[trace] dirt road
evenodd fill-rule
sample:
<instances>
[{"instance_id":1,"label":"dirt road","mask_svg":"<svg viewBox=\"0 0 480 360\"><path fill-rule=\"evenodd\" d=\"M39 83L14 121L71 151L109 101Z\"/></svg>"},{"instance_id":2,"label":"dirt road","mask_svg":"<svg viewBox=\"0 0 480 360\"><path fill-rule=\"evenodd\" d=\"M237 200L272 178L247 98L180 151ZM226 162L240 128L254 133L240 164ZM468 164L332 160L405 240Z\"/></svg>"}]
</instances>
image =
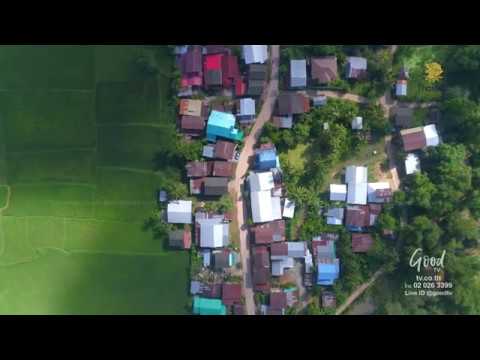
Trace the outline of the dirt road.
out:
<instances>
[{"instance_id":1,"label":"dirt road","mask_svg":"<svg viewBox=\"0 0 480 360\"><path fill-rule=\"evenodd\" d=\"M384 270L380 269L371 277L369 281L363 284L356 289L347 299L344 304L337 308L335 315L340 315L369 287L383 274Z\"/></svg>"},{"instance_id":2,"label":"dirt road","mask_svg":"<svg viewBox=\"0 0 480 360\"><path fill-rule=\"evenodd\" d=\"M263 106L249 135L244 138L244 145L237 166L234 180L231 181L229 185L230 194L234 197L236 206L240 239L240 250L243 273L243 293L245 298L246 312L247 315L255 315L255 308L252 275L248 228L246 224L246 210L242 195L242 191L244 183L250 164L250 159L254 154L254 148L259 139L263 127L267 121L269 121L272 115L278 93L279 45L271 45L271 71L270 80L266 87L262 96Z\"/></svg>"}]
</instances>

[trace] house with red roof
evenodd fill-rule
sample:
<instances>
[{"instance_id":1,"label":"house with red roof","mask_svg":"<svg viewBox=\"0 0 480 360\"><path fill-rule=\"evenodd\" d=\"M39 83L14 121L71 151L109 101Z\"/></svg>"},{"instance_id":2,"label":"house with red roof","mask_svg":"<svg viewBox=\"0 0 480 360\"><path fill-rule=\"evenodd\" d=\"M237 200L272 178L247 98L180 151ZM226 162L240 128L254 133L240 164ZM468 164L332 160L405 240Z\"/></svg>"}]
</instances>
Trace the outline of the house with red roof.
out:
<instances>
[{"instance_id":1,"label":"house with red roof","mask_svg":"<svg viewBox=\"0 0 480 360\"><path fill-rule=\"evenodd\" d=\"M223 83L223 60L224 54L220 53L221 54L209 54L204 57L203 68L205 84L205 88L214 87L221 87Z\"/></svg>"},{"instance_id":2,"label":"house with red roof","mask_svg":"<svg viewBox=\"0 0 480 360\"><path fill-rule=\"evenodd\" d=\"M233 55L225 55L222 59L222 82L224 88L232 88L235 84L236 79L240 77L240 72L238 62L238 58Z\"/></svg>"}]
</instances>

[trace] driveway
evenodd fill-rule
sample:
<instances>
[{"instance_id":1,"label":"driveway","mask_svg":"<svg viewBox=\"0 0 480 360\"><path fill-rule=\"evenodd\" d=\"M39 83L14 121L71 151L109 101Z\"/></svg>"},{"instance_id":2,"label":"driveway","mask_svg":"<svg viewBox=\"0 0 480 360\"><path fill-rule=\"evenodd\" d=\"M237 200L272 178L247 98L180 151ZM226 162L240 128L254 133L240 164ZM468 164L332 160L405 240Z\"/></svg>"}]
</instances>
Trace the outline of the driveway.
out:
<instances>
[{"instance_id":1,"label":"driveway","mask_svg":"<svg viewBox=\"0 0 480 360\"><path fill-rule=\"evenodd\" d=\"M240 250L243 273L243 293L245 298L246 312L247 315L255 315L255 307L252 276L251 256L250 249L248 227L246 223L247 219L247 213L241 190L244 184L245 178L249 168L249 160L254 154L254 148L260 137L263 127L271 118L278 94L278 76L279 54L279 45L271 45L271 71L270 80L266 87L262 96L263 104L261 110L249 135L244 138L244 146L240 155L237 165L235 177L229 184L229 190L235 201L239 231L240 241Z\"/></svg>"}]
</instances>

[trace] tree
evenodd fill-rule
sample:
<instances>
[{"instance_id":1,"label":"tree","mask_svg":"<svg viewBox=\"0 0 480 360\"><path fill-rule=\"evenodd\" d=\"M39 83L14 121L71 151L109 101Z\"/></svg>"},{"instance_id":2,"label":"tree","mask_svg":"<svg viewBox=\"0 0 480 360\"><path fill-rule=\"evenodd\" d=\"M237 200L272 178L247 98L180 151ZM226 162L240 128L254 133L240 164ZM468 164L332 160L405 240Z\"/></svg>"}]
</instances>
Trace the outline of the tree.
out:
<instances>
[{"instance_id":1,"label":"tree","mask_svg":"<svg viewBox=\"0 0 480 360\"><path fill-rule=\"evenodd\" d=\"M463 243L473 242L476 246L476 242L480 239L480 231L476 221L466 214L467 213L453 212L447 219L445 228L448 234L451 238L454 238Z\"/></svg>"},{"instance_id":2,"label":"tree","mask_svg":"<svg viewBox=\"0 0 480 360\"><path fill-rule=\"evenodd\" d=\"M403 238L407 251L405 255L409 259L415 249L420 248L429 253L433 253L438 247L440 238L443 232L441 228L434 222L425 216L421 215L414 218L412 222L406 227Z\"/></svg>"},{"instance_id":3,"label":"tree","mask_svg":"<svg viewBox=\"0 0 480 360\"><path fill-rule=\"evenodd\" d=\"M223 213L232 211L234 207L234 204L231 197L227 194L221 196L221 198L217 201L216 205L216 209L219 213Z\"/></svg>"},{"instance_id":4,"label":"tree","mask_svg":"<svg viewBox=\"0 0 480 360\"><path fill-rule=\"evenodd\" d=\"M180 136L178 136L176 146L176 150L179 157L186 161L191 161L200 160L203 146L202 142L198 141L187 141Z\"/></svg>"},{"instance_id":5,"label":"tree","mask_svg":"<svg viewBox=\"0 0 480 360\"><path fill-rule=\"evenodd\" d=\"M418 207L424 209L430 209L432 205L432 201L437 191L435 186L430 180L426 174L422 173L416 173L414 176L407 180L408 192L407 198L407 202L409 205Z\"/></svg>"},{"instance_id":6,"label":"tree","mask_svg":"<svg viewBox=\"0 0 480 360\"><path fill-rule=\"evenodd\" d=\"M473 191L469 198L469 200L468 204L471 214L478 220L480 220L480 191L476 190L474 191Z\"/></svg>"},{"instance_id":7,"label":"tree","mask_svg":"<svg viewBox=\"0 0 480 360\"><path fill-rule=\"evenodd\" d=\"M441 65L439 63L435 62L430 62L432 63L427 63L425 66L425 79L428 83L432 84L438 82L442 79L443 70Z\"/></svg>"},{"instance_id":8,"label":"tree","mask_svg":"<svg viewBox=\"0 0 480 360\"><path fill-rule=\"evenodd\" d=\"M377 136L383 136L388 133L389 133L391 128L390 123L386 117L382 107L379 105L370 103L361 110L361 114L365 121L368 128L370 128L373 134Z\"/></svg>"}]
</instances>

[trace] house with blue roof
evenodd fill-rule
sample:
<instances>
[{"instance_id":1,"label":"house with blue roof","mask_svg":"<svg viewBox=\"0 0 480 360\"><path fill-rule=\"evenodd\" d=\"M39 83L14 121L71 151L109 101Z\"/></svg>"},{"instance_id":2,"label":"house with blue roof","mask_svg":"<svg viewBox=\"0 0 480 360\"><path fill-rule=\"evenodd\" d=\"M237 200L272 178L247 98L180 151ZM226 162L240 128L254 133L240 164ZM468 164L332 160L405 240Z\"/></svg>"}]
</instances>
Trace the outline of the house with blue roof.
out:
<instances>
[{"instance_id":1,"label":"house with blue roof","mask_svg":"<svg viewBox=\"0 0 480 360\"><path fill-rule=\"evenodd\" d=\"M217 111L213 110L210 114L207 125L207 139L210 141L216 141L218 137L235 141L241 141L244 135L242 131L236 128L235 129L236 120L233 114Z\"/></svg>"},{"instance_id":2,"label":"house with blue roof","mask_svg":"<svg viewBox=\"0 0 480 360\"><path fill-rule=\"evenodd\" d=\"M193 313L197 315L226 315L226 306L222 303L220 299L216 299L204 298L198 296L194 296Z\"/></svg>"},{"instance_id":3,"label":"house with blue roof","mask_svg":"<svg viewBox=\"0 0 480 360\"><path fill-rule=\"evenodd\" d=\"M266 171L271 169L280 167L279 158L274 148L270 148L266 149L260 149L256 150L255 159L255 170Z\"/></svg>"},{"instance_id":4,"label":"house with blue roof","mask_svg":"<svg viewBox=\"0 0 480 360\"><path fill-rule=\"evenodd\" d=\"M317 264L317 285L329 286L333 285L336 280L338 279L339 275L339 258L330 260L332 261L327 260L323 261L319 261Z\"/></svg>"}]
</instances>

